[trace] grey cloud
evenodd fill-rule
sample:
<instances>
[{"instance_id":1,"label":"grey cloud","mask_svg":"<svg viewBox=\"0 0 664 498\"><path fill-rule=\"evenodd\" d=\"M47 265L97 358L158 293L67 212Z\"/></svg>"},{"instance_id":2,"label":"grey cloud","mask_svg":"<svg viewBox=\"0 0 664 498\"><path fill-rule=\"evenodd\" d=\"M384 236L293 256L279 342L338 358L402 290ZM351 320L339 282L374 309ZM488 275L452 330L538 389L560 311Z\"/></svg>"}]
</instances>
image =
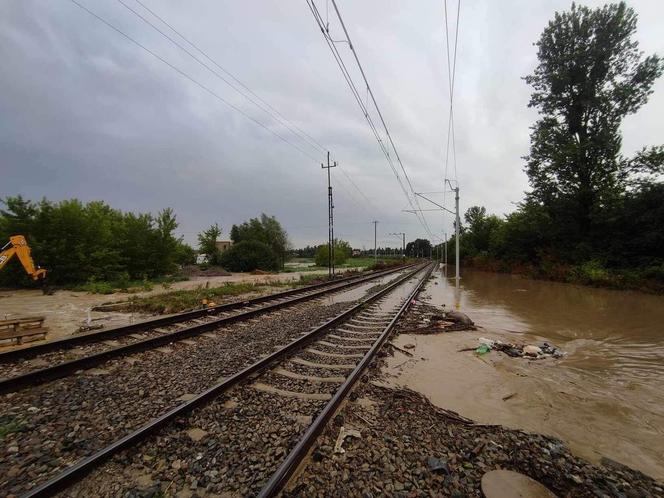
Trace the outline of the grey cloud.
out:
<instances>
[{"instance_id":1,"label":"grey cloud","mask_svg":"<svg viewBox=\"0 0 664 498\"><path fill-rule=\"evenodd\" d=\"M327 238L326 185L319 163L303 155L231 109L67 1L53 2L28 0L0 3L0 134L1 196L19 194L29 197L103 199L115 207L152 212L171 205L179 216L181 233L192 243L198 231L216 220L225 228L263 211L281 218L297 245L320 242ZM144 0L147 5L163 16L292 121L330 149L371 201L371 207L338 170L334 172L337 233L358 246L373 245L372 219L379 219L379 244L398 243L388 232L405 230L410 238L426 235L413 216L400 212L407 204L304 3L276 1L210 1L188 2ZM567 1L484 2L462 2L455 99L456 145L463 209L478 203L497 213L509 212L527 187L520 157L528 151L528 128L537 115L526 107L530 90L520 78L530 72L535 63L535 39L556 10L570 7ZM438 1L338 2L415 189L438 191L442 174L447 122L447 63L445 59L442 4ZM307 147L115 2L79 1L250 115L301 147ZM658 118L664 110L664 83L659 81L649 106L625 123L625 148L630 151L662 140ZM641 15L639 35L644 51L664 53L664 37L658 24L664 9L659 1L630 1ZM437 234L451 231L451 217L429 212L426 217Z\"/></svg>"}]
</instances>

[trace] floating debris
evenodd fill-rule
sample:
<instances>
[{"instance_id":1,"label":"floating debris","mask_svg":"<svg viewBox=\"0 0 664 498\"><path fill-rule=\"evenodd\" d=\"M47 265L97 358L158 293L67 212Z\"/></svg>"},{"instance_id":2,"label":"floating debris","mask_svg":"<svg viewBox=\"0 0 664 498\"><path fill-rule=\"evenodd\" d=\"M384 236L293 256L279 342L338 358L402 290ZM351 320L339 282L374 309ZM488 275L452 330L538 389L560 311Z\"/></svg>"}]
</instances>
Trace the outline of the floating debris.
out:
<instances>
[{"instance_id":1,"label":"floating debris","mask_svg":"<svg viewBox=\"0 0 664 498\"><path fill-rule=\"evenodd\" d=\"M343 426L341 426L339 434L336 441L334 449L334 453L341 454L345 453L345 449L343 447L344 442L347 437L351 437L360 438L361 434L358 430L349 428L348 430Z\"/></svg>"},{"instance_id":2,"label":"floating debris","mask_svg":"<svg viewBox=\"0 0 664 498\"><path fill-rule=\"evenodd\" d=\"M467 315L458 311L446 311L436 307L422 303L421 301L413 300L411 310L405 319L402 319L399 325L399 333L424 334L431 334L445 332L469 330L476 330L474 323Z\"/></svg>"},{"instance_id":3,"label":"floating debris","mask_svg":"<svg viewBox=\"0 0 664 498\"><path fill-rule=\"evenodd\" d=\"M522 345L507 343L497 340L480 337L478 340L480 345L476 348L467 348L462 351L474 350L477 354L482 355L486 354L493 350L502 352L511 357L522 357L530 359L561 358L565 356L566 353L544 341L540 346L534 345Z\"/></svg>"}]
</instances>

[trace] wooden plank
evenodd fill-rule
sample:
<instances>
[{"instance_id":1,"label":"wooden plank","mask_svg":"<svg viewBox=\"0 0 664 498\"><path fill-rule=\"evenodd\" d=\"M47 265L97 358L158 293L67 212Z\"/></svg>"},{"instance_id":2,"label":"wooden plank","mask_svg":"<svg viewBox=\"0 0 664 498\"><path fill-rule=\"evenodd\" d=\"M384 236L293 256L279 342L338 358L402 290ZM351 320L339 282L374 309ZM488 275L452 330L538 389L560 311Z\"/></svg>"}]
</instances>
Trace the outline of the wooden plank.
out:
<instances>
[{"instance_id":1,"label":"wooden plank","mask_svg":"<svg viewBox=\"0 0 664 498\"><path fill-rule=\"evenodd\" d=\"M43 322L46 318L43 316L35 316L31 317L23 317L12 319L0 320L0 327L8 325L35 322Z\"/></svg>"},{"instance_id":2,"label":"wooden plank","mask_svg":"<svg viewBox=\"0 0 664 498\"><path fill-rule=\"evenodd\" d=\"M20 330L0 330L0 340L18 338L38 335L43 334L44 336L49 332L48 328L34 328L36 329Z\"/></svg>"}]
</instances>

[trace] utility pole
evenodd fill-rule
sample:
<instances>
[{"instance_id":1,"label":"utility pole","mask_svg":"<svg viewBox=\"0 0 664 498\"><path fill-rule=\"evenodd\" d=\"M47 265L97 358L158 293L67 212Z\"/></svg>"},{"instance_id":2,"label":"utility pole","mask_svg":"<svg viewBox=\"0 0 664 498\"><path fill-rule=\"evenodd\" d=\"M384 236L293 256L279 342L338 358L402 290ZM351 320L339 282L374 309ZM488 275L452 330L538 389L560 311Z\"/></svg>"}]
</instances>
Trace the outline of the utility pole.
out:
<instances>
[{"instance_id":1,"label":"utility pole","mask_svg":"<svg viewBox=\"0 0 664 498\"><path fill-rule=\"evenodd\" d=\"M377 226L378 222L379 221L375 220L371 222L374 224L374 263L378 262L377 261Z\"/></svg>"},{"instance_id":2,"label":"utility pole","mask_svg":"<svg viewBox=\"0 0 664 498\"><path fill-rule=\"evenodd\" d=\"M335 269L334 266L334 240L333 211L334 207L333 202L333 195L332 191L330 169L337 166L336 160L332 165L330 162L330 153L328 150L327 155L327 165L321 164L322 169L327 169L328 189L328 275L329 279L334 278Z\"/></svg>"},{"instance_id":3,"label":"utility pole","mask_svg":"<svg viewBox=\"0 0 664 498\"><path fill-rule=\"evenodd\" d=\"M455 207L456 212L455 233L455 278L456 288L459 289L460 277L460 266L459 243L460 225L459 202L459 188L458 186L454 189L455 193Z\"/></svg>"},{"instance_id":4,"label":"utility pole","mask_svg":"<svg viewBox=\"0 0 664 498\"><path fill-rule=\"evenodd\" d=\"M403 232L397 232L395 233L390 233L390 235L399 236L403 237L402 238L402 249L401 253L402 259L405 258L405 235L407 235Z\"/></svg>"},{"instance_id":5,"label":"utility pole","mask_svg":"<svg viewBox=\"0 0 664 498\"><path fill-rule=\"evenodd\" d=\"M456 288L459 289L460 275L460 263L459 246L460 224L459 197L459 187L452 187L450 180L446 179L445 182L445 186L449 183L450 188L455 194L455 212L453 213L455 216L455 278ZM447 211L449 211L443 206L439 206Z\"/></svg>"}]
</instances>

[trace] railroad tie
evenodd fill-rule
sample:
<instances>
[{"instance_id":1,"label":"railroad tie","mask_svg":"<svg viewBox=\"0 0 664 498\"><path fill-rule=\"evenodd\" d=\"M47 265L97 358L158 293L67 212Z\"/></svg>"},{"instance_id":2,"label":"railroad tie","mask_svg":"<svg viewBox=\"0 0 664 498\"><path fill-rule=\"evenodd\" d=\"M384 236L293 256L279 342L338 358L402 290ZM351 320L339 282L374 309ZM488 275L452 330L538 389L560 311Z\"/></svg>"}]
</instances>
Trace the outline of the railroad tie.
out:
<instances>
[{"instance_id":1,"label":"railroad tie","mask_svg":"<svg viewBox=\"0 0 664 498\"><path fill-rule=\"evenodd\" d=\"M369 330L374 330L381 326L377 323L372 325L367 326L367 325L359 325L355 323L352 322L354 321L350 321L343 325L345 326L358 329ZM380 323L384 323L386 324L390 322L378 322ZM364 323L366 324L366 322L362 322Z\"/></svg>"},{"instance_id":2,"label":"railroad tie","mask_svg":"<svg viewBox=\"0 0 664 498\"><path fill-rule=\"evenodd\" d=\"M331 399L332 395L328 393L305 393L281 389L263 383L257 382L251 385L251 387L256 390L285 397L296 398L306 400L314 400L327 401Z\"/></svg>"},{"instance_id":3,"label":"railroad tie","mask_svg":"<svg viewBox=\"0 0 664 498\"><path fill-rule=\"evenodd\" d=\"M369 347L370 346L354 345L345 345L337 344L321 340L316 343L322 345L323 345L334 348L349 349L366 351Z\"/></svg>"},{"instance_id":4,"label":"railroad tie","mask_svg":"<svg viewBox=\"0 0 664 498\"><path fill-rule=\"evenodd\" d=\"M380 331L375 329L373 333L357 331L339 328L338 327L337 332L342 332L344 333L362 337L377 337L380 335Z\"/></svg>"},{"instance_id":5,"label":"railroad tie","mask_svg":"<svg viewBox=\"0 0 664 498\"><path fill-rule=\"evenodd\" d=\"M340 376L320 377L317 376L305 375L290 371L286 369L282 368L277 368L273 370L272 369L272 373L284 376L293 379L301 380L318 383L341 383L345 381L345 378Z\"/></svg>"},{"instance_id":6,"label":"railroad tie","mask_svg":"<svg viewBox=\"0 0 664 498\"><path fill-rule=\"evenodd\" d=\"M333 334L328 334L328 336L327 337L349 342L374 342L375 339L371 338L352 338L341 336L340 336Z\"/></svg>"},{"instance_id":7,"label":"railroad tie","mask_svg":"<svg viewBox=\"0 0 664 498\"><path fill-rule=\"evenodd\" d=\"M291 362L302 365L315 368L327 369L336 370L350 370L354 369L356 365L352 364L327 364L319 363L308 361L298 357L295 357L290 359Z\"/></svg>"},{"instance_id":8,"label":"railroad tie","mask_svg":"<svg viewBox=\"0 0 664 498\"><path fill-rule=\"evenodd\" d=\"M339 358L361 358L364 356L361 354L353 354L331 353L322 351L312 348L308 348L307 351L314 354L321 356Z\"/></svg>"}]
</instances>

